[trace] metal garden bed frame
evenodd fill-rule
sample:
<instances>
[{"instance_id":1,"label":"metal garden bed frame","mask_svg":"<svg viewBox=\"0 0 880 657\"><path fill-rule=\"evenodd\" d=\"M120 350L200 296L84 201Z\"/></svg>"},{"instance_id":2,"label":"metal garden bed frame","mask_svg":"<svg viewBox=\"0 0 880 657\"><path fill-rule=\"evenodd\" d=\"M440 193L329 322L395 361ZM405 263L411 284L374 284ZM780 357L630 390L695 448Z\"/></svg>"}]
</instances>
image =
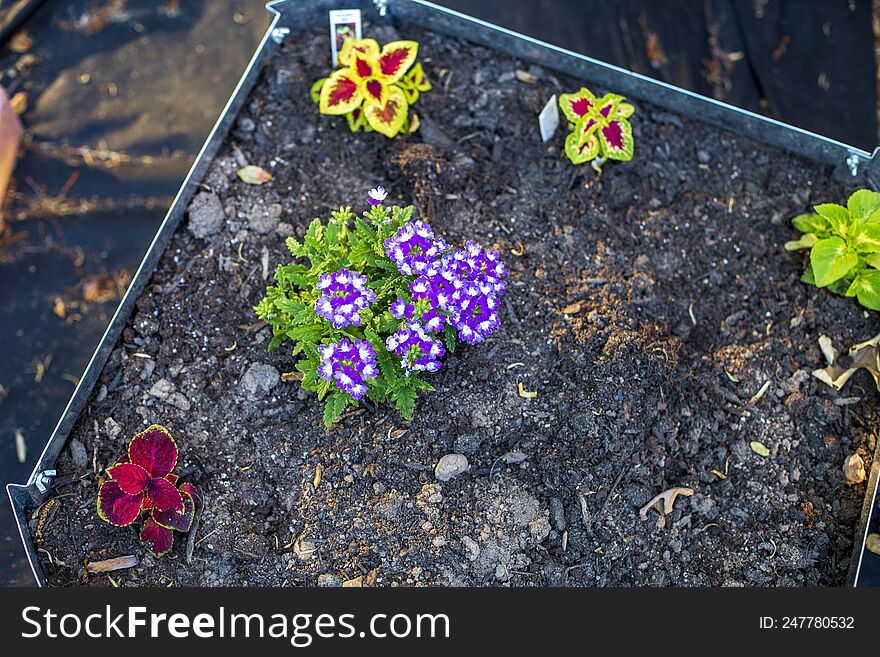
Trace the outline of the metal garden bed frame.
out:
<instances>
[{"instance_id":1,"label":"metal garden bed frame","mask_svg":"<svg viewBox=\"0 0 880 657\"><path fill-rule=\"evenodd\" d=\"M609 89L635 99L647 101L664 108L832 166L834 175L851 183L867 183L880 190L880 147L871 153L807 131L599 61L421 0L279 0L266 5L272 19L265 35L182 184L74 392L26 484L9 484L7 488L22 541L37 584L44 587L46 582L28 526L29 514L51 496L55 473L54 464L95 385L134 308L136 299L145 288L191 199L263 69L284 39L318 25L325 25L328 11L335 8L360 8L368 18L376 22L400 20L471 41ZM866 499L859 525L849 582L856 587L880 583L880 557L864 551L864 540L870 524L877 524L874 501L880 467L875 453Z\"/></svg>"}]
</instances>

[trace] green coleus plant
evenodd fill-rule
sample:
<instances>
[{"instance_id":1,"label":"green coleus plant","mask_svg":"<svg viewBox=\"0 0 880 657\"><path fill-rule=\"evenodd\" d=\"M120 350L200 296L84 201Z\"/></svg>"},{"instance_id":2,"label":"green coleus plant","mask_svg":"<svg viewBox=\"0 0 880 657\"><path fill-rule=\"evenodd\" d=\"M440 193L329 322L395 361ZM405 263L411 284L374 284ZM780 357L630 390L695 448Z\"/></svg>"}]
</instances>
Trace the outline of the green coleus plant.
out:
<instances>
[{"instance_id":1,"label":"green coleus plant","mask_svg":"<svg viewBox=\"0 0 880 657\"><path fill-rule=\"evenodd\" d=\"M588 88L581 88L578 92L570 94L561 94L559 101L560 107L569 121L570 132L565 141L565 152L573 164L580 164L598 159L600 163L608 159L627 161L632 160L634 149L632 127L627 119L634 113L634 107L625 101L623 96L609 93L598 100Z\"/></svg>"},{"instance_id":2,"label":"green coleus plant","mask_svg":"<svg viewBox=\"0 0 880 657\"><path fill-rule=\"evenodd\" d=\"M792 219L792 225L803 234L799 240L786 242L785 247L788 251L810 249L809 264L801 279L805 283L828 289L834 293L856 298L865 307L874 310L880 310L880 193L862 188L850 196L845 207L837 204L827 203L814 206L814 212L801 214Z\"/></svg>"},{"instance_id":3,"label":"green coleus plant","mask_svg":"<svg viewBox=\"0 0 880 657\"><path fill-rule=\"evenodd\" d=\"M319 104L320 113L332 115L344 115L352 132L360 130L379 132L390 138L400 133L414 131L418 126L418 118L409 111L421 93L433 88L420 63L416 62L418 43L414 41L397 41L388 43L381 50L375 39L361 39L347 38L343 44L338 57L341 67L328 76L315 82L310 91L312 99Z\"/></svg>"},{"instance_id":4,"label":"green coleus plant","mask_svg":"<svg viewBox=\"0 0 880 657\"><path fill-rule=\"evenodd\" d=\"M329 428L349 406L357 406L364 397L376 403L393 403L406 420L412 417L418 392L435 390L422 376L437 371L447 350L452 351L459 340L473 345L486 339L499 325L498 307L505 288L506 269L498 254L470 241L460 248L451 248L426 222L413 219L413 206L387 208L381 204L387 193L380 187L370 191L371 210L355 218L349 208L339 208L325 225L319 218L312 221L302 242L288 237L287 245L295 260L276 269L276 285L267 288L266 296L255 308L257 315L273 327L271 350L290 340L303 389L315 392L325 403L323 420Z\"/></svg>"}]
</instances>

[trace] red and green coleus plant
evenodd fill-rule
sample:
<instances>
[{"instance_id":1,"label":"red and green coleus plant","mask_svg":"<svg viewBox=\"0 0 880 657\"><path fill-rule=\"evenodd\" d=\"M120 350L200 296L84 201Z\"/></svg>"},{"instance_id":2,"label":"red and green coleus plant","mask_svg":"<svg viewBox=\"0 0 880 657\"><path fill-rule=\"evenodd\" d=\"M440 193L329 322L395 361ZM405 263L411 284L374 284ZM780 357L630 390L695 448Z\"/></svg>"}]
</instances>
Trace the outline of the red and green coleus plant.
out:
<instances>
[{"instance_id":1,"label":"red and green coleus plant","mask_svg":"<svg viewBox=\"0 0 880 657\"><path fill-rule=\"evenodd\" d=\"M810 249L809 262L801 280L808 284L827 289L836 294L857 298L864 307L874 310L880 310L880 193L862 188L850 196L845 207L837 204L827 203L814 206L814 212L801 214L792 219L793 226L803 234L799 240L786 242L785 247L788 251Z\"/></svg>"},{"instance_id":2,"label":"red and green coleus plant","mask_svg":"<svg viewBox=\"0 0 880 657\"><path fill-rule=\"evenodd\" d=\"M150 553L158 558L169 552L173 545L173 531L189 532L201 500L196 488L187 482L177 485L178 476L172 473L178 459L178 449L170 433L160 425L152 425L144 431L134 436L129 445L128 454L105 470L110 479L101 484L97 500L97 511L100 518L116 526L129 526L144 514L146 518L140 532L141 542Z\"/></svg>"},{"instance_id":3,"label":"red and green coleus plant","mask_svg":"<svg viewBox=\"0 0 880 657\"><path fill-rule=\"evenodd\" d=\"M419 43L405 40L390 42L381 49L374 39L350 39L345 40L339 54L339 62L342 67L330 75L315 82L311 89L311 98L319 103L320 113L332 115L345 115L352 132L374 130L390 138L402 132L412 132L418 125L417 117L408 111L422 93L433 88L419 63L415 62Z\"/></svg>"},{"instance_id":4,"label":"red and green coleus plant","mask_svg":"<svg viewBox=\"0 0 880 657\"><path fill-rule=\"evenodd\" d=\"M634 149L632 127L627 119L634 113L634 107L625 101L624 97L610 92L598 100L588 88L581 88L577 93L560 95L559 104L569 123L570 133L565 140L565 153L575 165L599 159L599 165L607 159L627 161L632 160Z\"/></svg>"}]
</instances>

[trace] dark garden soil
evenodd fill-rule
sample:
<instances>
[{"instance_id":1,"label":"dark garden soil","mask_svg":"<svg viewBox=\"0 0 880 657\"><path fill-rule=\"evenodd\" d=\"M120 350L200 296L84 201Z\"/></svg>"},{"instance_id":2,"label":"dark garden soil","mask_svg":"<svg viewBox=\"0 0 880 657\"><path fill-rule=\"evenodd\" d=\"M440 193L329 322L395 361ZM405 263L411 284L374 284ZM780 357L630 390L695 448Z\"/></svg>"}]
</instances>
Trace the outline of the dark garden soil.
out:
<instances>
[{"instance_id":1,"label":"dark garden soil","mask_svg":"<svg viewBox=\"0 0 880 657\"><path fill-rule=\"evenodd\" d=\"M827 333L841 350L880 331L855 302L799 283L804 256L784 252L790 217L817 202L844 200L851 190L831 180L829 170L756 143L636 102L634 162L607 165L602 175L562 159L562 134L545 147L538 137L536 115L551 93L577 89L581 84L532 67L533 84L514 76L529 64L445 37L409 29L436 89L419 99L420 132L398 140L349 131L343 119L320 116L306 92L329 67L326 35L289 39L265 73L180 230L165 253L61 458L54 506L35 515L34 532L51 585L110 585L107 574L87 575L85 563L128 553L143 556L138 567L109 574L121 585L331 585L355 579L365 585L842 585L865 486L846 486L840 468L849 453L872 454L879 398L869 375L860 372L839 395L809 375L823 364L816 338ZM392 408L354 410L330 432L323 430L318 400L278 376L294 369L288 348L266 353L270 332L252 313L276 264L287 260L283 237L302 234L309 220L345 203L365 210L367 189L381 183L452 242L473 238L501 251L511 270L501 327L483 346L459 348L431 380L439 392L419 399L414 420L406 423ZM114 528L96 518L97 481L135 433L154 421L168 426L181 448L180 472L207 497L191 564L185 563L185 536L162 560L144 556L133 528ZM678 498L669 516L638 514L649 499L672 486L690 486L694 496ZM445 482L435 478L434 465L449 453L465 454L471 469ZM244 161L272 169L275 181L261 187L244 185L234 173ZM367 32L384 42L397 35L384 28ZM767 458L751 451L750 440L769 447ZM747 403L768 381L769 389L752 406ZM518 383L537 397L519 396Z\"/></svg>"}]
</instances>

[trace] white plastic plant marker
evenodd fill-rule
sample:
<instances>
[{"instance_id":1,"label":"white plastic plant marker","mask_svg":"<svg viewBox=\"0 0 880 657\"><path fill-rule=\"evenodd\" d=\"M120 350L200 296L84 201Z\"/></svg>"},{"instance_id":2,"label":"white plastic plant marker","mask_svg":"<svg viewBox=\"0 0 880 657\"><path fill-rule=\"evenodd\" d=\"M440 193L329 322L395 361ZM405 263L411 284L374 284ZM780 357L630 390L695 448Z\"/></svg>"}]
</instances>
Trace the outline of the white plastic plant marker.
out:
<instances>
[{"instance_id":1,"label":"white plastic plant marker","mask_svg":"<svg viewBox=\"0 0 880 657\"><path fill-rule=\"evenodd\" d=\"M555 93L541 111L539 115L539 127L543 143L547 143L553 136L559 125L559 115L557 97Z\"/></svg>"},{"instance_id":2,"label":"white plastic plant marker","mask_svg":"<svg viewBox=\"0 0 880 657\"><path fill-rule=\"evenodd\" d=\"M350 9L348 10L331 10L329 13L332 65L335 68L338 64L338 54L341 49L344 42L347 38L362 39L362 21L361 10L357 9Z\"/></svg>"}]
</instances>

